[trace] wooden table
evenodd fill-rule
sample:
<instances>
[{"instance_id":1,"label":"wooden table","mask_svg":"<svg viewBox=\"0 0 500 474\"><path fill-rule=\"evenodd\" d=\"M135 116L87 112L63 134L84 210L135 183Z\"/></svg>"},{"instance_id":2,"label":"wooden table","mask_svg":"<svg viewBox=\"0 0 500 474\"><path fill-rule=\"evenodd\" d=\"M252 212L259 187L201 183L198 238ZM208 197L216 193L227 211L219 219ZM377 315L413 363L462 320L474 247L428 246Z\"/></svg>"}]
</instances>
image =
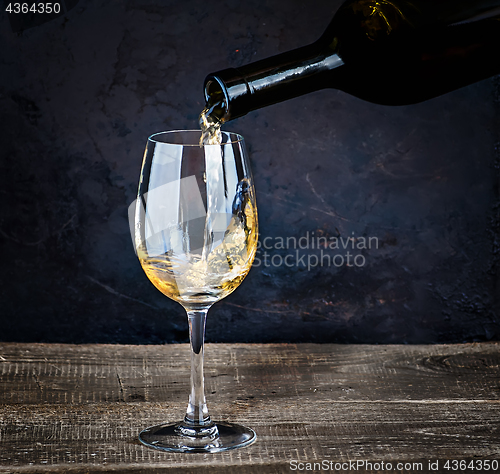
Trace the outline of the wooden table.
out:
<instances>
[{"instance_id":1,"label":"wooden table","mask_svg":"<svg viewBox=\"0 0 500 474\"><path fill-rule=\"evenodd\" d=\"M500 343L431 346L212 344L206 345L206 392L212 419L233 420L253 427L258 436L258 441L249 447L217 454L169 454L143 447L136 438L142 428L167 420L176 421L183 416L187 401L189 378L189 349L187 345L149 346L28 344L0 343L0 473L28 472L81 473L94 472L179 473L254 473L319 472L386 472L388 462L397 473L398 463L422 463L422 470L412 468L403 472L478 472L479 460L500 460ZM445 470L445 460L466 460L476 462L476 470ZM438 471L429 470L429 462L438 463Z\"/></svg>"}]
</instances>

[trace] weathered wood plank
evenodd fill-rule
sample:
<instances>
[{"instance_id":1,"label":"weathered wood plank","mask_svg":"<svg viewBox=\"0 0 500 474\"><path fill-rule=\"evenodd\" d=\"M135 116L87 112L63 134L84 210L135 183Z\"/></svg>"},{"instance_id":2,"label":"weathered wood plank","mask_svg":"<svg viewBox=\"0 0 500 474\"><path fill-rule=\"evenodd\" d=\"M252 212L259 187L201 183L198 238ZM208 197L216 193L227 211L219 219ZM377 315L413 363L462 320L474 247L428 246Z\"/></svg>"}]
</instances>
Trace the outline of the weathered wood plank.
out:
<instances>
[{"instance_id":1,"label":"weathered wood plank","mask_svg":"<svg viewBox=\"0 0 500 474\"><path fill-rule=\"evenodd\" d=\"M312 462L326 460L418 461L431 459L500 458L500 343L430 346L278 345L210 344L206 352L206 390L212 417L217 420L235 420L253 427L258 435L257 443L244 449L209 455L166 454L143 447L136 439L141 428L167 420L178 420L183 414L187 400L189 376L188 347L184 345L157 346L51 345L0 344L0 472L75 472L106 471L167 472L290 472L289 461L296 460Z\"/></svg>"},{"instance_id":2,"label":"weathered wood plank","mask_svg":"<svg viewBox=\"0 0 500 474\"><path fill-rule=\"evenodd\" d=\"M249 396L276 399L284 395L306 396L313 390L324 392L329 399L357 399L372 400L375 396L383 400L449 398L500 399L500 388L497 382L500 375L500 344L478 344L445 346L385 346L341 345L249 345L241 344L223 345L213 344L206 347L206 370L207 396L217 402L224 397L245 399ZM166 402L186 399L189 382L189 350L187 345L141 346L87 345L82 346L60 345L25 345L21 351L16 344L1 344L0 349L0 403L72 403L134 401Z\"/></svg>"}]
</instances>

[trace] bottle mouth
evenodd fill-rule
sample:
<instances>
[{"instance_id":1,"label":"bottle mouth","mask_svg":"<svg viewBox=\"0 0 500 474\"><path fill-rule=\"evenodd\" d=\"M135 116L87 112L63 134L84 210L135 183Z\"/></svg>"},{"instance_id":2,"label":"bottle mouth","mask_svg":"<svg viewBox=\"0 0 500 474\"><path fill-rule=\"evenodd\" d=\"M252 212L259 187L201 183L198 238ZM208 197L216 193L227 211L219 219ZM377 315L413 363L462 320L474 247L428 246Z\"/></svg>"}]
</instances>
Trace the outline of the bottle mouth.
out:
<instances>
[{"instance_id":1,"label":"bottle mouth","mask_svg":"<svg viewBox=\"0 0 500 474\"><path fill-rule=\"evenodd\" d=\"M204 89L205 99L207 108L210 110L210 115L215 118L220 122L223 123L229 120L229 111L228 109L229 99L227 91L222 80L215 76L209 75L205 80Z\"/></svg>"},{"instance_id":2,"label":"bottle mouth","mask_svg":"<svg viewBox=\"0 0 500 474\"><path fill-rule=\"evenodd\" d=\"M223 123L244 115L250 110L248 102L251 90L247 82L242 74L236 69L230 68L208 75L205 80L204 87L205 100L209 109L213 109L211 114Z\"/></svg>"}]
</instances>

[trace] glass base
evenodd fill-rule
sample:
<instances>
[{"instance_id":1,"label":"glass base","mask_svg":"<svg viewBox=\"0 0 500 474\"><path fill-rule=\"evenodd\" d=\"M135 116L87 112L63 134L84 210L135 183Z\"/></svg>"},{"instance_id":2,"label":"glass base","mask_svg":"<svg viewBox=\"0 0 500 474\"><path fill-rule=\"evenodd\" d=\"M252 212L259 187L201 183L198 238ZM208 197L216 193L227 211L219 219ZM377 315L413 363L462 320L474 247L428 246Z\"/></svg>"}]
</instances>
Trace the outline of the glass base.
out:
<instances>
[{"instance_id":1,"label":"glass base","mask_svg":"<svg viewBox=\"0 0 500 474\"><path fill-rule=\"evenodd\" d=\"M207 453L214 453L246 446L252 444L256 439L256 433L251 429L240 425L229 423L218 423L198 430L194 430L184 424L184 422L157 425L148 428L142 431L139 436L139 440L145 445L152 448L165 451L172 452Z\"/></svg>"}]
</instances>

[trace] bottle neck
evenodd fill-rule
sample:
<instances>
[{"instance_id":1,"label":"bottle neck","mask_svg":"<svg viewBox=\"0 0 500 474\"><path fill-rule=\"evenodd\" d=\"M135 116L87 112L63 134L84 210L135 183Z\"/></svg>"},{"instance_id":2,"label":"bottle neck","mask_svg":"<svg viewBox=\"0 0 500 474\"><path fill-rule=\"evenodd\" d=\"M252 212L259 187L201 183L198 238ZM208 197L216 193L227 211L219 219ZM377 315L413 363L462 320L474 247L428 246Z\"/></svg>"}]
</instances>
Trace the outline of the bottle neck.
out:
<instances>
[{"instance_id":1,"label":"bottle neck","mask_svg":"<svg viewBox=\"0 0 500 474\"><path fill-rule=\"evenodd\" d=\"M334 49L319 42L287 52L237 68L227 69L208 75L205 81L204 88L207 105L222 123L242 116L251 111L327 87L334 87L333 71L341 69L344 63Z\"/></svg>"}]
</instances>

